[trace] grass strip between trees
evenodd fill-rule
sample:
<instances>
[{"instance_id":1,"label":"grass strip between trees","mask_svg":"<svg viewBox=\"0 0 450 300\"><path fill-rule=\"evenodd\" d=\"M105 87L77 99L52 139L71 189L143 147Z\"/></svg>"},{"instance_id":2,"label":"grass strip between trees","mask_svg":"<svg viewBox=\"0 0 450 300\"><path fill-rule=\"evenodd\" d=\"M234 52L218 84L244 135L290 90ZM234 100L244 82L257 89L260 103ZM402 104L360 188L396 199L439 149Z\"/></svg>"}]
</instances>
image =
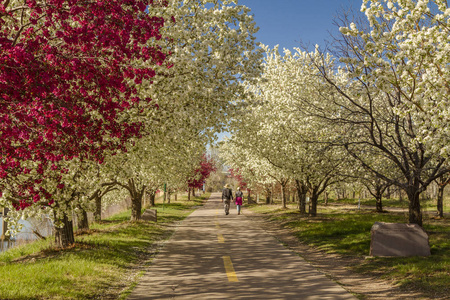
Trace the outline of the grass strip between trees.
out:
<instances>
[{"instance_id":1,"label":"grass strip between trees","mask_svg":"<svg viewBox=\"0 0 450 300\"><path fill-rule=\"evenodd\" d=\"M55 249L51 238L17 247L0 254L0 299L125 299L135 285L139 276L143 274L143 269L151 260L158 250L158 241L162 241L170 237L173 231L167 224L182 220L192 212L195 206L200 206L209 198L209 194L205 194L198 197L194 197L188 202L186 197L179 197L178 201L167 204L157 203L158 223L144 221L130 222L131 211L125 211L99 223L92 224L89 232L81 235L76 235L76 242L72 247L61 250Z\"/></svg>"},{"instance_id":2,"label":"grass strip between trees","mask_svg":"<svg viewBox=\"0 0 450 300\"><path fill-rule=\"evenodd\" d=\"M447 297L450 293L450 220L448 216L443 219L437 220L428 215L424 215L424 229L429 235L429 241L431 249L431 257L406 257L402 258L394 257L369 257L371 236L370 231L374 222L408 223L407 215L399 212L379 213L374 213L373 209L353 209L333 207L333 209L322 206L317 217L309 217L301 214L292 206L287 209L280 209L280 205L252 205L251 210L264 215L267 219L290 229L300 242L316 248L326 253L335 253L347 256L361 257L361 264L352 266L353 271L383 278L398 284L404 289L418 291L432 297Z\"/></svg>"},{"instance_id":3,"label":"grass strip between trees","mask_svg":"<svg viewBox=\"0 0 450 300\"><path fill-rule=\"evenodd\" d=\"M400 200L398 199L383 199L382 201L384 209L395 208L399 208L407 210L409 204L407 199ZM422 212L436 212L437 210L436 205L437 207L436 199L422 199L421 202ZM347 198L336 200L329 200L328 203L331 204L345 204L358 206L358 199ZM372 198L373 199L361 199L359 204L362 206L376 206L376 200ZM450 212L450 199L445 197L444 202L444 212ZM324 200L319 200L319 203L324 204Z\"/></svg>"}]
</instances>

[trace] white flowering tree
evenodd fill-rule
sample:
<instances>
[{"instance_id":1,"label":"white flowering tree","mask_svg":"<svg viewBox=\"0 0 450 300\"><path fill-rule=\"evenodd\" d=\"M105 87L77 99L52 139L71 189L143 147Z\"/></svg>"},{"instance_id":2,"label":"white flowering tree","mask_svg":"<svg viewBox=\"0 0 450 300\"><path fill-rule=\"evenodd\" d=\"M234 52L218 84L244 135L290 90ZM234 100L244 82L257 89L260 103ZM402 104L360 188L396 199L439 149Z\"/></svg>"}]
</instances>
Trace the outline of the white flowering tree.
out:
<instances>
[{"instance_id":1,"label":"white flowering tree","mask_svg":"<svg viewBox=\"0 0 450 300\"><path fill-rule=\"evenodd\" d=\"M146 137L141 141L135 140L135 145L123 153L125 140L120 139L119 130L113 123L101 122L112 132L111 136L106 135L90 144L92 149L119 140L121 147L114 156L104 155L106 163L99 165L75 162L69 163L60 162L58 168L65 171L60 175L55 173L38 180L47 193L52 193L61 201L48 203L49 212L58 210L66 225L66 230L71 231L68 214L73 208L82 211L92 209L91 204L95 199L98 208L102 198L118 200L125 190L136 200L142 196L143 187L154 191L164 182L176 183L189 177L196 161L204 151L206 143L213 138L213 131L221 129L234 110L229 101L243 88L237 83L243 79L249 80L258 73L260 55L255 51L254 36L256 29L248 8L238 5L233 1L175 1L168 1L167 5L151 7L151 15L166 16L164 33L155 31L162 23L153 27L154 39L149 35L139 41L147 42L140 59L129 60L123 70L123 82L113 81L120 85L116 90L118 94L124 91L127 100L112 108L104 119L115 118L126 127L123 132L131 136ZM15 211L10 213L11 218L28 217L32 212L31 208L26 211ZM39 172L45 172L36 164L29 166ZM11 198L6 190L1 199ZM96 119L103 118L94 112L92 116ZM40 213L40 206L36 205L35 213ZM165 57L164 53L169 55L165 63L161 63ZM153 71L156 62L162 65ZM75 128L85 128L76 124ZM11 219L11 225L17 224ZM54 112L50 118L55 119ZM9 181L10 186L16 183ZM138 211L137 204L134 211Z\"/></svg>"},{"instance_id":2,"label":"white flowering tree","mask_svg":"<svg viewBox=\"0 0 450 300\"><path fill-rule=\"evenodd\" d=\"M450 173L448 173L444 175L435 180L436 183L438 187L437 204L436 209L437 207L437 213L438 217L443 218L444 216L444 208L443 203L444 195L444 191L446 187L450 182Z\"/></svg>"},{"instance_id":3,"label":"white flowering tree","mask_svg":"<svg viewBox=\"0 0 450 300\"><path fill-rule=\"evenodd\" d=\"M200 139L195 135L188 135L185 130L181 139L176 131L172 135L168 133L158 139L157 136L148 136L138 140L135 145L126 152L108 158L102 167L104 174L105 184L112 183L121 188L114 193L121 193L125 190L131 200L132 210L131 220L139 220L141 215L142 203L142 199L146 191L150 197L154 197L157 189L161 188L164 183L168 183L172 185L184 180L190 175L192 170L205 150L204 141ZM124 199L117 197L111 197L108 199Z\"/></svg>"},{"instance_id":4,"label":"white flowering tree","mask_svg":"<svg viewBox=\"0 0 450 300\"><path fill-rule=\"evenodd\" d=\"M353 23L341 27L342 38L338 46L339 64L317 54L313 60L324 81L339 94L339 97L322 97L323 104L317 103L317 107L324 112L321 117L342 127L347 133L334 141L334 145L341 145L368 170L383 180L400 187L407 193L409 201L409 222L422 225L422 215L419 196L428 187L431 182L449 171L444 164L448 145L445 141L448 116L448 75L441 66L446 64L449 56L445 54L448 50L448 28L449 12L446 1L385 0L365 1L362 8L369 22L369 29L363 30ZM372 164L363 151L367 147L390 161L396 168L396 172L389 172ZM329 110L332 105L335 109Z\"/></svg>"},{"instance_id":5,"label":"white flowering tree","mask_svg":"<svg viewBox=\"0 0 450 300\"><path fill-rule=\"evenodd\" d=\"M329 93L328 88L320 78L317 71L310 61L310 55L296 48L294 53L286 49L283 56L279 54L278 48L272 50L266 49L268 56L266 62L263 82L268 82L264 86L263 95L271 105L267 110L276 112L274 122L284 133L278 141L283 144L285 154L276 156L282 158L279 163L284 163L286 168L291 171L291 176L295 179L300 203L300 212L305 213L305 200L306 190L311 194L311 203L310 214L314 216L317 212L317 202L318 198L328 186L342 179L339 175L346 164L345 156L341 149L330 147L329 142L331 138L338 134L340 129L331 124L324 123L322 119L309 113L310 105L324 94Z\"/></svg>"},{"instance_id":6,"label":"white flowering tree","mask_svg":"<svg viewBox=\"0 0 450 300\"><path fill-rule=\"evenodd\" d=\"M220 157L223 164L234 170L238 170L239 175L246 179L245 180L249 189L256 189L261 186L265 188L266 196L267 198L269 195L270 188L275 181L273 174L275 173L274 167L265 159L254 154L251 148L252 146L243 139L235 135L230 139L226 139L219 144Z\"/></svg>"},{"instance_id":7,"label":"white flowering tree","mask_svg":"<svg viewBox=\"0 0 450 300\"><path fill-rule=\"evenodd\" d=\"M104 188L111 188L111 182L122 188L110 195L106 199L119 199L116 195L126 190L132 200L132 219L139 219L143 195L146 191L152 202L156 192L165 183L172 187L182 185L190 175L209 141L214 140L214 132L221 129L227 121L227 117L233 114L233 107L229 102L243 89L237 82L242 79L250 79L257 75L260 55L255 49L253 34L256 30L248 8L236 5L235 1L185 1L171 0L165 5L151 11L158 16L166 18L165 26L160 33L166 38L153 42L158 43L168 54L168 63L157 69L153 77L142 80L139 93L142 98L151 99L130 112L125 120L144 123L143 138L126 152L108 159L102 169L105 173L103 182ZM136 66L144 63L136 60Z\"/></svg>"},{"instance_id":8,"label":"white flowering tree","mask_svg":"<svg viewBox=\"0 0 450 300\"><path fill-rule=\"evenodd\" d=\"M366 61L366 65L375 64L379 67L375 69L373 76L378 76L380 80L380 88L387 89L394 86L402 98L402 106L396 107L397 113L401 116L411 115L417 125L417 140L432 151L446 157L450 152L448 126L450 119L449 115L450 75L448 68L444 67L450 63L450 39L449 35L450 25L450 11L447 0L387 0L379 1L364 1L362 10L366 15L371 28L371 32L361 32L354 25L342 29L345 34L352 36L360 37L369 48L365 50L365 57L372 55L371 59ZM384 56L382 52L383 48L387 49Z\"/></svg>"},{"instance_id":9,"label":"white flowering tree","mask_svg":"<svg viewBox=\"0 0 450 300\"><path fill-rule=\"evenodd\" d=\"M370 195L372 195L375 199L376 212L383 213L383 206L382 199L386 190L393 185L393 181L387 181L384 179L377 176L372 170L375 169L380 173L391 174L391 177L397 180L403 176L392 162L377 151L373 151L370 147L366 147L361 155L365 155L364 161L372 168L367 169L356 160L350 158L350 163L355 167L344 170L347 173L343 176L350 179L353 186L366 188Z\"/></svg>"},{"instance_id":10,"label":"white flowering tree","mask_svg":"<svg viewBox=\"0 0 450 300\"><path fill-rule=\"evenodd\" d=\"M170 53L168 60L171 68L164 67L157 71L147 89L142 89L141 93L152 99L150 105L157 105L160 110L147 110L143 117L151 120L151 126L160 128L164 131L173 126L180 128L188 127L194 129L213 140L215 133L221 131L226 124L228 118L234 113L236 105L231 105L230 101L243 94L244 88L238 83L242 80L251 80L259 75L261 54L256 48L254 34L257 30L249 9L233 0L218 1L214 0L168 0L168 7L160 7L158 15L173 20L167 22L161 32L167 39L159 41L163 49Z\"/></svg>"},{"instance_id":11,"label":"white flowering tree","mask_svg":"<svg viewBox=\"0 0 450 300\"><path fill-rule=\"evenodd\" d=\"M300 211L306 213L305 197L308 190L311 195L311 215L316 215L318 196L335 180L342 163L342 151L331 147L326 143L330 134L334 134L332 126L325 126L320 118L313 118L304 112L302 100L315 98L327 87L319 80L318 73L310 62L309 56L299 50L294 56L290 51L285 51L284 56L279 55L277 48L271 50L266 47L266 58L262 76L257 83L247 82L246 86L253 96L247 98L248 105L232 122L233 133L232 144L242 144L241 149L245 147L245 153L254 160L248 159L243 163L257 162L245 169L261 168L263 161L269 168L262 171L264 177L270 177L279 182L282 188L282 204L285 208L286 185L290 179L295 179L300 202ZM243 165L238 165L240 171ZM239 162L234 158L234 163ZM230 151L237 149L226 149Z\"/></svg>"}]
</instances>

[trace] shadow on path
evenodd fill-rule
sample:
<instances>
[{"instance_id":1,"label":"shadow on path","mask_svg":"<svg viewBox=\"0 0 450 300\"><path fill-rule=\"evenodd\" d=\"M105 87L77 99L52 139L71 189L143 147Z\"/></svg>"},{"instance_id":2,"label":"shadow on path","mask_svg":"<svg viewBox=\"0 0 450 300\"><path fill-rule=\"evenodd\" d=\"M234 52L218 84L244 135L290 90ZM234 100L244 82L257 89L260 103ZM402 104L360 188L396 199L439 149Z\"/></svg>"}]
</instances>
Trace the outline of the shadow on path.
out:
<instances>
[{"instance_id":1,"label":"shadow on path","mask_svg":"<svg viewBox=\"0 0 450 300\"><path fill-rule=\"evenodd\" d=\"M128 299L246 299L356 299L341 287L316 270L301 258L278 243L274 238L254 224L244 215L237 215L236 210L231 210L228 216L224 215L219 193L212 195L204 207L197 209L178 226L175 233L163 248ZM232 265L227 265L225 257L229 257ZM237 282L229 281L229 279L237 278Z\"/></svg>"}]
</instances>

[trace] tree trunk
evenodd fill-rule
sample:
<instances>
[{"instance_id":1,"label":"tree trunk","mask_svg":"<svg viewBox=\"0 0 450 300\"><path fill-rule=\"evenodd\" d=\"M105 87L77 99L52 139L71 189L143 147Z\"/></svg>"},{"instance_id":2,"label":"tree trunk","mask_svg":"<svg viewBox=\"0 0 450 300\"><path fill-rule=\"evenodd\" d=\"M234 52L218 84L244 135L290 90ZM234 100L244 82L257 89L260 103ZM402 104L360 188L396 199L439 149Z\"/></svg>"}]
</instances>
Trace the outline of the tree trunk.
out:
<instances>
[{"instance_id":1,"label":"tree trunk","mask_svg":"<svg viewBox=\"0 0 450 300\"><path fill-rule=\"evenodd\" d=\"M148 204L147 204L149 200L148 199L148 193L144 192L142 198L142 207L146 208L147 206L148 208Z\"/></svg>"},{"instance_id":2,"label":"tree trunk","mask_svg":"<svg viewBox=\"0 0 450 300\"><path fill-rule=\"evenodd\" d=\"M287 208L286 203L286 183L282 182L284 183L281 183L281 196L282 204L282 208Z\"/></svg>"},{"instance_id":3,"label":"tree trunk","mask_svg":"<svg viewBox=\"0 0 450 300\"><path fill-rule=\"evenodd\" d=\"M264 203L269 204L271 203L271 188L266 187L264 191L265 191L265 196L266 202Z\"/></svg>"},{"instance_id":4,"label":"tree trunk","mask_svg":"<svg viewBox=\"0 0 450 300\"><path fill-rule=\"evenodd\" d=\"M195 192L195 188L192 188L192 196L195 197L196 197Z\"/></svg>"},{"instance_id":5,"label":"tree trunk","mask_svg":"<svg viewBox=\"0 0 450 300\"><path fill-rule=\"evenodd\" d=\"M177 193L175 193L174 198L175 201L177 201Z\"/></svg>"},{"instance_id":6,"label":"tree trunk","mask_svg":"<svg viewBox=\"0 0 450 300\"><path fill-rule=\"evenodd\" d=\"M442 218L444 217L443 206L443 200L444 190L446 186L447 185L444 185L438 184L438 188L437 203L437 209L438 215L441 219Z\"/></svg>"},{"instance_id":7,"label":"tree trunk","mask_svg":"<svg viewBox=\"0 0 450 300\"><path fill-rule=\"evenodd\" d=\"M432 185L432 194L431 198L435 199L436 198L437 198L438 189L438 185L437 184L433 184L435 185Z\"/></svg>"},{"instance_id":8,"label":"tree trunk","mask_svg":"<svg viewBox=\"0 0 450 300\"><path fill-rule=\"evenodd\" d=\"M299 203L299 212L302 214L306 214L306 198L307 190L305 186L301 184L299 180L295 180L297 189L297 196Z\"/></svg>"},{"instance_id":9,"label":"tree trunk","mask_svg":"<svg viewBox=\"0 0 450 300\"><path fill-rule=\"evenodd\" d=\"M191 191L189 187L188 189L188 201L192 200L191 199Z\"/></svg>"},{"instance_id":10,"label":"tree trunk","mask_svg":"<svg viewBox=\"0 0 450 300\"><path fill-rule=\"evenodd\" d=\"M299 191L298 193L299 203L299 210L300 214L306 214L306 192Z\"/></svg>"},{"instance_id":11,"label":"tree trunk","mask_svg":"<svg viewBox=\"0 0 450 300\"><path fill-rule=\"evenodd\" d=\"M115 187L115 183L110 183L106 185L106 189L102 191L101 189L96 190L91 198L94 199L95 205L94 215L94 219L96 222L101 221L102 205L102 200L103 196L112 191L116 189Z\"/></svg>"},{"instance_id":12,"label":"tree trunk","mask_svg":"<svg viewBox=\"0 0 450 300\"><path fill-rule=\"evenodd\" d=\"M155 201L156 191L150 191L149 194L149 205L150 207L154 207L155 205Z\"/></svg>"},{"instance_id":13,"label":"tree trunk","mask_svg":"<svg viewBox=\"0 0 450 300\"><path fill-rule=\"evenodd\" d=\"M131 199L131 221L137 221L141 219L142 201L142 195L134 195Z\"/></svg>"},{"instance_id":14,"label":"tree trunk","mask_svg":"<svg viewBox=\"0 0 450 300\"><path fill-rule=\"evenodd\" d=\"M169 191L167 194L168 198L167 196L167 203L171 204L170 203L171 199L171 194Z\"/></svg>"},{"instance_id":15,"label":"tree trunk","mask_svg":"<svg viewBox=\"0 0 450 300\"><path fill-rule=\"evenodd\" d=\"M142 199L146 189L146 186L144 185L139 189L138 189L134 180L135 179L129 179L128 182L128 189L130 193L131 199L131 221L137 221L141 219L142 207Z\"/></svg>"},{"instance_id":16,"label":"tree trunk","mask_svg":"<svg viewBox=\"0 0 450 300\"><path fill-rule=\"evenodd\" d=\"M339 200L341 199L340 189L336 188L335 189L335 193L338 201Z\"/></svg>"},{"instance_id":17,"label":"tree trunk","mask_svg":"<svg viewBox=\"0 0 450 300\"><path fill-rule=\"evenodd\" d=\"M69 221L68 217L66 213L65 212L62 220L60 220L63 226L64 227L55 227L55 242L57 247L61 248L65 248L69 246L74 243L73 222Z\"/></svg>"},{"instance_id":18,"label":"tree trunk","mask_svg":"<svg viewBox=\"0 0 450 300\"><path fill-rule=\"evenodd\" d=\"M102 197L98 196L96 196L95 199L95 205L94 220L97 222L101 221L102 202Z\"/></svg>"},{"instance_id":19,"label":"tree trunk","mask_svg":"<svg viewBox=\"0 0 450 300\"><path fill-rule=\"evenodd\" d=\"M408 190L407 189L407 194L409 202L409 223L413 223L422 226L422 215L420 201L420 196L419 189L415 186L410 186Z\"/></svg>"},{"instance_id":20,"label":"tree trunk","mask_svg":"<svg viewBox=\"0 0 450 300\"><path fill-rule=\"evenodd\" d=\"M89 226L88 217L86 210L80 207L79 208L81 211L79 215L78 216L78 230L89 230Z\"/></svg>"},{"instance_id":21,"label":"tree trunk","mask_svg":"<svg viewBox=\"0 0 450 300\"><path fill-rule=\"evenodd\" d=\"M325 206L329 205L328 204L328 192L325 192L324 197Z\"/></svg>"},{"instance_id":22,"label":"tree trunk","mask_svg":"<svg viewBox=\"0 0 450 300\"><path fill-rule=\"evenodd\" d=\"M388 187L386 191L386 198L389 199L391 198L391 194L390 187Z\"/></svg>"},{"instance_id":23,"label":"tree trunk","mask_svg":"<svg viewBox=\"0 0 450 300\"><path fill-rule=\"evenodd\" d=\"M376 212L380 212L379 213L383 212L382 201L382 192L381 194L378 190L377 192L376 199Z\"/></svg>"},{"instance_id":24,"label":"tree trunk","mask_svg":"<svg viewBox=\"0 0 450 300\"><path fill-rule=\"evenodd\" d=\"M317 208L318 198L319 196L316 191L313 191L311 196L310 203L310 213L309 211L310 216L315 217L317 214Z\"/></svg>"},{"instance_id":25,"label":"tree trunk","mask_svg":"<svg viewBox=\"0 0 450 300\"><path fill-rule=\"evenodd\" d=\"M8 229L8 225L5 218L6 217L9 210L7 207L5 207L3 208L2 219L2 232L1 237L0 237L2 241L5 240L9 240L9 236L6 236L6 232Z\"/></svg>"},{"instance_id":26,"label":"tree trunk","mask_svg":"<svg viewBox=\"0 0 450 300\"><path fill-rule=\"evenodd\" d=\"M446 175L435 180L436 185L435 188L437 188L437 213L440 218L443 218L444 216L443 206L444 190L447 185L450 181L450 176Z\"/></svg>"},{"instance_id":27,"label":"tree trunk","mask_svg":"<svg viewBox=\"0 0 450 300\"><path fill-rule=\"evenodd\" d=\"M250 205L251 199L251 190L247 188L248 195L247 196L247 203L249 203Z\"/></svg>"},{"instance_id":28,"label":"tree trunk","mask_svg":"<svg viewBox=\"0 0 450 300\"><path fill-rule=\"evenodd\" d=\"M274 204L275 193L274 188L274 183L272 183L271 188L271 195L270 204Z\"/></svg>"}]
</instances>

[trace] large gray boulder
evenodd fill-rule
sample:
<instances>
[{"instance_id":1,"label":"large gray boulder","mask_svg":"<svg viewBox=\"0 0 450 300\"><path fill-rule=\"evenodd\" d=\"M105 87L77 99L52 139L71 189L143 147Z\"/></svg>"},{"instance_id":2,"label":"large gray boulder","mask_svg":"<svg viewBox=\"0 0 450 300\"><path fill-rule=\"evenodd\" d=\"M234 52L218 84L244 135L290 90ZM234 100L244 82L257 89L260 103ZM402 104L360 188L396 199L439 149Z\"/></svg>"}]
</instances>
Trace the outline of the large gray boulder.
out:
<instances>
[{"instance_id":1,"label":"large gray boulder","mask_svg":"<svg viewBox=\"0 0 450 300\"><path fill-rule=\"evenodd\" d=\"M428 234L423 229L423 228L416 224L391 223L375 222L371 229L371 239L370 256L396 256L400 257L415 256L427 256L431 255Z\"/></svg>"}]
</instances>

